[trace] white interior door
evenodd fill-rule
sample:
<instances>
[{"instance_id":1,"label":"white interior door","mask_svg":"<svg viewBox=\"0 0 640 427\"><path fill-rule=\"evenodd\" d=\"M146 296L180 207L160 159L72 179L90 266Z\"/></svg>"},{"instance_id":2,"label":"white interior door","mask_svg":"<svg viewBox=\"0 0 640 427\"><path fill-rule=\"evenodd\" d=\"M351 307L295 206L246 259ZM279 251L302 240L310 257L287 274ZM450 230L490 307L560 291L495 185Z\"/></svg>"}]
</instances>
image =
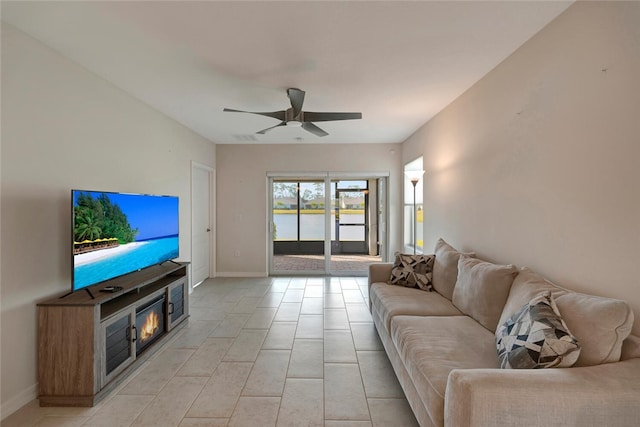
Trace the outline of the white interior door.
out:
<instances>
[{"instance_id":1,"label":"white interior door","mask_svg":"<svg viewBox=\"0 0 640 427\"><path fill-rule=\"evenodd\" d=\"M213 169L193 163L192 168L192 246L191 266L192 282L194 287L211 276L212 242L213 242L211 212L213 198L212 193Z\"/></svg>"}]
</instances>

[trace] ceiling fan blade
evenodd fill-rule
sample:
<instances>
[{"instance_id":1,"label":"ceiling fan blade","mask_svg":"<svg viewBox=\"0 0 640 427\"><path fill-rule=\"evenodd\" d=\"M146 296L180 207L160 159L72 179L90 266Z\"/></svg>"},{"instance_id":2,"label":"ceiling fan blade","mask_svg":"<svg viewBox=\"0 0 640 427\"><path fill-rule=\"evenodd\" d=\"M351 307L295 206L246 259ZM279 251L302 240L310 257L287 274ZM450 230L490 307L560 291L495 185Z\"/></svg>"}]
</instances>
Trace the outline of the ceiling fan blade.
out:
<instances>
[{"instance_id":1,"label":"ceiling fan blade","mask_svg":"<svg viewBox=\"0 0 640 427\"><path fill-rule=\"evenodd\" d=\"M304 102L305 92L299 89L295 88L289 88L287 91L291 104L293 111L293 118L297 117L302 110L302 107Z\"/></svg>"},{"instance_id":2,"label":"ceiling fan blade","mask_svg":"<svg viewBox=\"0 0 640 427\"><path fill-rule=\"evenodd\" d=\"M277 127L284 126L286 126L286 122L284 121L282 121L282 122L274 126L264 129L255 133L260 134L264 134L269 131Z\"/></svg>"},{"instance_id":3,"label":"ceiling fan blade","mask_svg":"<svg viewBox=\"0 0 640 427\"><path fill-rule=\"evenodd\" d=\"M304 111L304 122L330 121L360 119L362 118L362 113L358 112L310 112Z\"/></svg>"},{"instance_id":4,"label":"ceiling fan blade","mask_svg":"<svg viewBox=\"0 0 640 427\"><path fill-rule=\"evenodd\" d=\"M224 108L223 112L231 112L246 113L260 115L275 118L279 120L284 121L286 116L286 111L282 110L283 111L267 112L255 112L238 110L226 108Z\"/></svg>"},{"instance_id":5,"label":"ceiling fan blade","mask_svg":"<svg viewBox=\"0 0 640 427\"><path fill-rule=\"evenodd\" d=\"M326 131L323 130L314 124L310 122L303 122L302 125L303 128L311 133L312 133L317 136L321 137L329 135Z\"/></svg>"}]
</instances>

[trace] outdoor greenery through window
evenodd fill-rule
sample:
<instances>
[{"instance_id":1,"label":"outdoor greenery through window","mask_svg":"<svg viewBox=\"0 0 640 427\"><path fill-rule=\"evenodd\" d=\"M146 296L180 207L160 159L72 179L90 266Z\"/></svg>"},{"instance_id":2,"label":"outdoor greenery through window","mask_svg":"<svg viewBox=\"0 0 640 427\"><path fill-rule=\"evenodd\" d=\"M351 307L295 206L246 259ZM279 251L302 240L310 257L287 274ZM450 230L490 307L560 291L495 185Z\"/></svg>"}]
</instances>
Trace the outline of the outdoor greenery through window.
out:
<instances>
[{"instance_id":1,"label":"outdoor greenery through window","mask_svg":"<svg viewBox=\"0 0 640 427\"><path fill-rule=\"evenodd\" d=\"M325 201L324 182L320 181L303 182L299 181L291 182L287 180L273 183L273 235L274 241L319 240L324 240L324 213Z\"/></svg>"},{"instance_id":2,"label":"outdoor greenery through window","mask_svg":"<svg viewBox=\"0 0 640 427\"><path fill-rule=\"evenodd\" d=\"M325 208L326 202L324 181L273 181L273 241L310 241L325 240ZM331 212L331 224L338 224L338 231L341 240L352 240L361 241L365 240L365 235L364 227L349 227L341 224L364 224L365 210L365 193L367 189L367 180L340 180L330 182L330 195L329 200ZM336 227L331 226L331 239L336 240ZM336 211L338 211L338 219L336 223Z\"/></svg>"}]
</instances>

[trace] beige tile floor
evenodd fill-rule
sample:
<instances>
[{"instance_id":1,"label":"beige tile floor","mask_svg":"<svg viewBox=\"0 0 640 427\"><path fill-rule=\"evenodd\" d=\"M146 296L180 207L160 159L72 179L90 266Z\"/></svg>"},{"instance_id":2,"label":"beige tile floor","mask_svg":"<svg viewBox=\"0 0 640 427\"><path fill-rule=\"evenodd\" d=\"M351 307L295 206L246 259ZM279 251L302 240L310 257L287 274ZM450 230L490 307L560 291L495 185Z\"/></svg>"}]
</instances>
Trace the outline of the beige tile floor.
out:
<instances>
[{"instance_id":1,"label":"beige tile floor","mask_svg":"<svg viewBox=\"0 0 640 427\"><path fill-rule=\"evenodd\" d=\"M408 427L417 425L374 328L368 309L366 277L339 277L287 278L275 277L248 279L228 278L210 279L195 289L191 296L191 316L186 327L99 404L92 408L40 408L35 400L3 421L1 427L48 426L255 426L336 427L397 426Z\"/></svg>"}]
</instances>

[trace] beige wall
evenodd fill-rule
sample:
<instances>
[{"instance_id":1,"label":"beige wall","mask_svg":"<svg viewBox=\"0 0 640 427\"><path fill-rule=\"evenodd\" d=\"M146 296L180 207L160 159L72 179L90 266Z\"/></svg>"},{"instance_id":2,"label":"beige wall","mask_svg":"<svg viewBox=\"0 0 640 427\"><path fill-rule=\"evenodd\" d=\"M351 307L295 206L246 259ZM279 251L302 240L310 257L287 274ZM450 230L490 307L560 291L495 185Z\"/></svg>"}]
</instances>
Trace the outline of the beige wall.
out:
<instances>
[{"instance_id":1,"label":"beige wall","mask_svg":"<svg viewBox=\"0 0 640 427\"><path fill-rule=\"evenodd\" d=\"M35 397L37 390L36 303L69 290L71 286L71 216L70 188L179 195L180 199L181 260L190 260L190 161L215 166L215 145L148 107L8 25L2 23L2 98L1 279L1 397L3 417Z\"/></svg>"},{"instance_id":2,"label":"beige wall","mask_svg":"<svg viewBox=\"0 0 640 427\"><path fill-rule=\"evenodd\" d=\"M424 154L425 248L432 247L441 235L459 248L476 250L484 259L530 266L558 283L574 289L628 300L636 311L635 333L640 332L640 169L640 119L640 3L577 3L403 144L321 145L221 145L217 147L149 108L3 23L2 28L1 277L1 399L3 416L36 395L36 303L70 288L70 188L77 187L122 191L173 194L181 196L181 230L190 230L189 174L191 160L217 167L217 270L221 272L265 274L267 267L266 225L267 172L320 171L374 171L390 173L390 253L401 247L402 163ZM181 233L181 259L190 259L189 233ZM229 249L239 247L243 256L237 259Z\"/></svg>"},{"instance_id":3,"label":"beige wall","mask_svg":"<svg viewBox=\"0 0 640 427\"><path fill-rule=\"evenodd\" d=\"M309 144L285 145L217 145L217 186L216 190L217 218L217 272L221 275L238 274L267 275L267 172L390 172L389 189L389 225L390 254L400 248L401 183L398 179L402 170L399 144L331 144L327 145ZM240 251L240 257L234 256L236 250Z\"/></svg>"},{"instance_id":4,"label":"beige wall","mask_svg":"<svg viewBox=\"0 0 640 427\"><path fill-rule=\"evenodd\" d=\"M404 161L424 154L425 176L425 244L429 249L441 235L459 248L476 250L480 256L494 261L532 267L560 284L573 289L627 300L636 312L635 333L640 332L640 109L640 2L577 2L410 138L403 146Z\"/></svg>"}]
</instances>

